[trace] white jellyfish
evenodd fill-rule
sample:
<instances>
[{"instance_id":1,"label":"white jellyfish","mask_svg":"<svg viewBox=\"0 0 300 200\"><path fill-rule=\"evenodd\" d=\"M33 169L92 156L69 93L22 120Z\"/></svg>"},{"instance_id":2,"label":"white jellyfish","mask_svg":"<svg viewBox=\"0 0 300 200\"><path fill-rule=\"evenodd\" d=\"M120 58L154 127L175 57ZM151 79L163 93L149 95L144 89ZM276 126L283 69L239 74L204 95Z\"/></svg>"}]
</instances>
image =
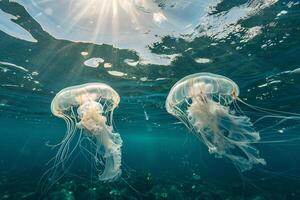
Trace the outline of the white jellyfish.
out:
<instances>
[{"instance_id":1,"label":"white jellyfish","mask_svg":"<svg viewBox=\"0 0 300 200\"><path fill-rule=\"evenodd\" d=\"M120 98L117 92L108 85L101 83L89 83L81 85L66 88L60 91L54 98L51 104L51 110L54 115L65 120L67 127L67 131L65 136L61 143L59 143L59 149L55 158L55 165L63 164L74 150L70 151L70 143L75 134L78 129L80 130L80 137L88 138L95 146L95 151L91 152L96 166L99 171L99 180L104 181L112 181L118 178L121 173L121 152L122 140L119 133L113 131L113 111L119 105ZM79 143L83 139L78 139Z\"/></svg>"},{"instance_id":2,"label":"white jellyfish","mask_svg":"<svg viewBox=\"0 0 300 200\"><path fill-rule=\"evenodd\" d=\"M257 122L265 118L281 118L281 121L276 124L277 125L288 119L300 118L298 114L270 110L248 105L239 98L239 88L237 84L228 78L223 76L210 73L197 73L185 77L175 84L170 91L166 101L166 106L167 112L173 115L183 122L187 127L201 139L208 148L209 153L214 154L218 157L225 157L231 160L236 167L242 171L250 170L256 164L266 165L266 161L260 157L259 152L252 144L260 142L260 133L254 129L254 125L237 104L237 100L245 105L249 106L254 110L269 114L258 119Z\"/></svg>"}]
</instances>

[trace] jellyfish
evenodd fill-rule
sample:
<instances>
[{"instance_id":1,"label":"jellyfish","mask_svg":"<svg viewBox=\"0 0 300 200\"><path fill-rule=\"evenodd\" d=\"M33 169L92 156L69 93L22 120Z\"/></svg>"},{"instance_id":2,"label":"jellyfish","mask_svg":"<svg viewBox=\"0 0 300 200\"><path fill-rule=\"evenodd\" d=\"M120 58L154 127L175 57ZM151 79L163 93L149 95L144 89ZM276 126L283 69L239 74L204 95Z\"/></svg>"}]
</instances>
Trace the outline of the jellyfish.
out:
<instances>
[{"instance_id":1,"label":"jellyfish","mask_svg":"<svg viewBox=\"0 0 300 200\"><path fill-rule=\"evenodd\" d=\"M184 123L208 148L208 152L218 158L227 158L232 161L235 166L242 172L252 169L253 166L259 164L266 165L265 159L261 158L259 150L253 144L258 143L261 141L260 132L255 130L254 125L246 114L238 106L236 102L238 101L250 106L255 110L259 110L266 113L272 113L267 109L262 109L243 102L239 97L239 88L237 84L228 78L223 76L210 73L197 73L185 77L176 83L171 89L166 100L166 108L167 112L174 116ZM289 118L281 115L270 115L271 117L287 119ZM263 116L260 120L268 116Z\"/></svg>"},{"instance_id":2,"label":"jellyfish","mask_svg":"<svg viewBox=\"0 0 300 200\"><path fill-rule=\"evenodd\" d=\"M117 92L108 85L101 83L88 83L86 84L69 87L62 90L55 96L51 104L51 112L57 117L61 118L66 122L67 128L66 134L62 141L58 144L59 148L57 154L54 159L55 166L65 163L74 151L75 150L70 150L70 143L78 129L79 131L80 137L86 138L91 141L91 143L95 145L95 151L89 152L94 160L96 166L99 170L99 174L98 177L100 181L112 181L117 179L121 174L121 152L122 140L119 134L113 130L113 111L119 105L120 98ZM79 139L77 145L81 140L83 139Z\"/></svg>"}]
</instances>

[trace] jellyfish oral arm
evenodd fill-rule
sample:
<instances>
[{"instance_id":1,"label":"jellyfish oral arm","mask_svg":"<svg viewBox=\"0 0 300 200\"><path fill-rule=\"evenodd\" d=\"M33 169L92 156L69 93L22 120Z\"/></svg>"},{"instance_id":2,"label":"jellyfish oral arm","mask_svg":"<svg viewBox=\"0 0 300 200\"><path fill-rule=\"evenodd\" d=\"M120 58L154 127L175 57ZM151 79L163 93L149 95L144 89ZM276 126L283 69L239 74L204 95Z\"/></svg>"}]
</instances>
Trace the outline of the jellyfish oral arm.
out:
<instances>
[{"instance_id":1,"label":"jellyfish oral arm","mask_svg":"<svg viewBox=\"0 0 300 200\"><path fill-rule=\"evenodd\" d=\"M229 113L229 109L211 100L204 97L205 101L194 98L192 104L188 108L188 119L195 129L195 133L200 134L202 140L209 149L209 153L214 154L218 157L226 157L233 161L234 165L238 167L242 171L250 170L254 164L265 164L265 160L259 157L259 153L257 149L250 144L256 142L260 139L259 133L254 131L253 126L248 117L244 116L235 116Z\"/></svg>"},{"instance_id":2,"label":"jellyfish oral arm","mask_svg":"<svg viewBox=\"0 0 300 200\"><path fill-rule=\"evenodd\" d=\"M81 121L77 123L77 127L86 129L88 134L96 138L97 143L97 147L104 147L99 149L98 155L101 155L105 161L104 168L103 172L99 176L100 181L110 181L114 180L120 176L121 172L121 151L122 141L119 134L113 132L113 128L111 126L107 125L107 121L106 117L102 115L103 111L103 108L100 103L93 101L89 101L78 108L77 112L79 117ZM102 149L104 149L104 156L103 153Z\"/></svg>"},{"instance_id":3,"label":"jellyfish oral arm","mask_svg":"<svg viewBox=\"0 0 300 200\"><path fill-rule=\"evenodd\" d=\"M114 180L120 176L121 174L121 151L122 141L119 134L117 133L112 132L112 128L108 126L106 128L101 131L101 133L97 134L96 137L98 145L102 145L104 149L104 155L103 157L105 161L105 166L103 171L99 176L99 180L104 181L110 181Z\"/></svg>"}]
</instances>

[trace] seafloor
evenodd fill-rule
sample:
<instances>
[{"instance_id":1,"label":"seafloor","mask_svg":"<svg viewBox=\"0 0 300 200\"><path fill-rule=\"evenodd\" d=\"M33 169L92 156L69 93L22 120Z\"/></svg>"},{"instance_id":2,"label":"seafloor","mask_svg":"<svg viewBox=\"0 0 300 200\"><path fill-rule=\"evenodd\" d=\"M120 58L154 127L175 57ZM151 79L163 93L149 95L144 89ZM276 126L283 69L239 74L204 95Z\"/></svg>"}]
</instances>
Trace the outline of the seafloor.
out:
<instances>
[{"instance_id":1,"label":"seafloor","mask_svg":"<svg viewBox=\"0 0 300 200\"><path fill-rule=\"evenodd\" d=\"M86 179L70 177L56 182L51 188L47 188L48 192L41 192L40 187L40 177L36 169L29 172L27 171L22 173L18 172L13 173L8 171L2 171L0 179L0 191L4 191L1 195L0 199L24 199L28 200L33 199L66 200L84 199L82 200L92 199L119 200L123 199L134 200L140 199L151 200L213 200L236 200L240 199L251 200L262 200L266 199L279 200L295 200L300 199L300 188L298 183L290 179L276 178L243 184L243 181L234 183L223 184L207 180L203 180L199 175L192 176L189 181L182 182L174 177L174 180L155 177L149 173L144 174L139 177L122 178L115 182L111 183L96 183ZM14 173L13 177L9 176ZM288 187L283 187L285 185Z\"/></svg>"}]
</instances>

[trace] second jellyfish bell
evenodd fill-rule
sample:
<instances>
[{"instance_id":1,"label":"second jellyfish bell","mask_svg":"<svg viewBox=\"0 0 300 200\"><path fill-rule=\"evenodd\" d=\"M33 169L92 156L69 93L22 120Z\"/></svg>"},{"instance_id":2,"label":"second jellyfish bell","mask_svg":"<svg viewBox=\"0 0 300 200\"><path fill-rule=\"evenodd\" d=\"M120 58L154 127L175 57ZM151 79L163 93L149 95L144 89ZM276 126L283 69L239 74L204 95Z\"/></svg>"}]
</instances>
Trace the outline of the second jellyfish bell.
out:
<instances>
[{"instance_id":1,"label":"second jellyfish bell","mask_svg":"<svg viewBox=\"0 0 300 200\"><path fill-rule=\"evenodd\" d=\"M183 78L174 85L168 95L166 102L166 108L168 112L180 120L193 132L199 137L208 148L209 153L217 156L215 157L224 157L230 159L239 170L244 171L252 169L253 165L260 164L265 165L267 161L260 157L260 153L253 144L260 142L260 133L255 128L249 117L238 107L237 102L241 102L257 111L269 114L260 119L268 117L287 119L287 118L294 119L299 118L298 114L279 112L252 106L242 101L239 97L239 88L237 84L228 78L223 76L210 73L196 73Z\"/></svg>"}]
</instances>

